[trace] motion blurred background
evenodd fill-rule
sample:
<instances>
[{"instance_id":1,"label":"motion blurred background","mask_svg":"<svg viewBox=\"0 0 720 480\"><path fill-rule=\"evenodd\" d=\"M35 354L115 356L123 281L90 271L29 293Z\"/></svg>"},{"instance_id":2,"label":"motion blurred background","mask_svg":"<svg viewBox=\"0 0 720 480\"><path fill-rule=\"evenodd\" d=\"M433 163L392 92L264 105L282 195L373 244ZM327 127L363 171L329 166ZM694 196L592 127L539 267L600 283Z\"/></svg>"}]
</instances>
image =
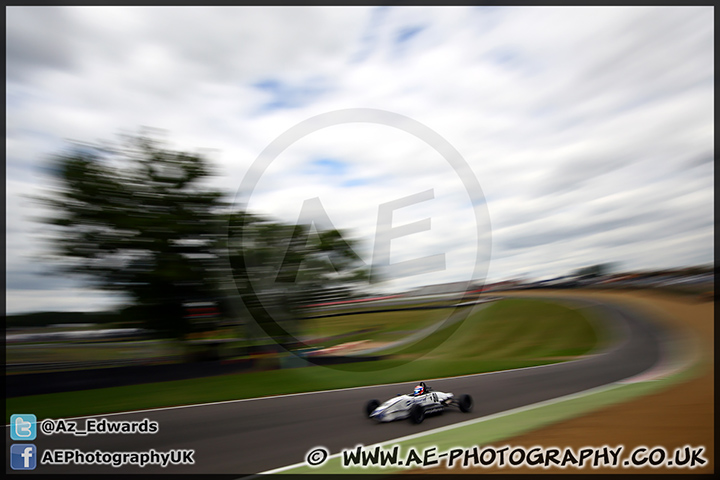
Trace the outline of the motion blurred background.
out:
<instances>
[{"instance_id":1,"label":"motion blurred background","mask_svg":"<svg viewBox=\"0 0 720 480\"><path fill-rule=\"evenodd\" d=\"M7 370L12 374L122 366L206 361L247 370L283 366L267 359L281 355L239 298L249 290L290 337L313 349L333 345L296 323L337 302L373 298L414 298L423 305L450 306L502 288L654 288L704 301L714 298L714 101L713 7L541 8L512 7L436 8L415 7L271 8L241 7L7 7L6 14L6 254ZM339 125L311 134L283 152L257 185L249 203L238 203L240 183L264 148L285 131L304 120L329 111L357 107L381 109L410 117L443 136L464 158L482 187L483 204L473 204L457 175L427 143L400 130L380 125ZM367 281L377 234L379 205L432 188L433 199L395 212L394 226L432 219L422 228L391 242L391 263L444 254L443 268L410 273L372 285ZM297 231L303 201L318 197L331 223ZM272 280L286 260L301 268L290 289L277 288ZM229 241L238 229L249 232L239 244ZM482 276L472 273L476 255L483 260ZM475 212L485 221L478 231Z\"/></svg>"}]
</instances>

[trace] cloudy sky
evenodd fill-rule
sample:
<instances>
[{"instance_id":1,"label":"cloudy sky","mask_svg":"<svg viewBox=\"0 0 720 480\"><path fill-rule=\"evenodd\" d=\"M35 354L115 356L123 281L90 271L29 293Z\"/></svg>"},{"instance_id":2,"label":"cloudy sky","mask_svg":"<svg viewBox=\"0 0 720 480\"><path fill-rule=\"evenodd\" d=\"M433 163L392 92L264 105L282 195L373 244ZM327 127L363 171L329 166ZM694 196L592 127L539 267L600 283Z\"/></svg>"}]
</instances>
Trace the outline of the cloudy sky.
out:
<instances>
[{"instance_id":1,"label":"cloudy sky","mask_svg":"<svg viewBox=\"0 0 720 480\"><path fill-rule=\"evenodd\" d=\"M66 148L69 140L96 142L147 126L163 129L173 147L205 152L220 171L214 183L247 208L293 223L303 214L322 223L319 204L335 227L345 229L360 241L359 253L366 263L398 265L388 289L482 277L494 281L516 277L551 278L597 262L615 262L624 270L676 267L713 262L713 174L714 28L712 7L608 8L413 8L249 8L7 7L6 12L6 251L7 312L100 309L115 301L69 278L48 275L49 267L35 258L43 251L42 226L31 221L38 208L24 195L43 191L51 186L41 167L49 156Z\"/></svg>"}]
</instances>

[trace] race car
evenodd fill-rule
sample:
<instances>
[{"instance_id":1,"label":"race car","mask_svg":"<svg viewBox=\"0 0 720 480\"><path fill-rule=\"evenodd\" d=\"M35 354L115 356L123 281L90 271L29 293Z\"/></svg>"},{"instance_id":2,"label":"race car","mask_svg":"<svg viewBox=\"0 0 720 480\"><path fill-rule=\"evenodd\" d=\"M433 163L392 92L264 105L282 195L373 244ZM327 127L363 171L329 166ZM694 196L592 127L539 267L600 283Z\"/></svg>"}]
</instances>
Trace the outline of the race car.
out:
<instances>
[{"instance_id":1,"label":"race car","mask_svg":"<svg viewBox=\"0 0 720 480\"><path fill-rule=\"evenodd\" d=\"M466 413L471 411L473 406L472 396L465 394L461 395L457 398L451 393L435 391L422 382L414 388L413 394L399 394L381 404L378 400L374 399L366 403L365 412L368 417L379 422L386 422L408 418L414 423L418 424L422 422L426 415L441 413L448 407L457 406L461 411Z\"/></svg>"}]
</instances>

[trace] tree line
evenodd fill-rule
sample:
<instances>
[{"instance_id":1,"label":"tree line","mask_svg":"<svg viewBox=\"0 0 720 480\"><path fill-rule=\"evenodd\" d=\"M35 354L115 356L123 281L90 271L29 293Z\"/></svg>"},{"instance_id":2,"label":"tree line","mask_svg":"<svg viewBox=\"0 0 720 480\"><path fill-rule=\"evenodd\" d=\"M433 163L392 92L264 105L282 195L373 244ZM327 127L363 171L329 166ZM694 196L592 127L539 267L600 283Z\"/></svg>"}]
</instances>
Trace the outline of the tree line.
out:
<instances>
[{"instance_id":1,"label":"tree line","mask_svg":"<svg viewBox=\"0 0 720 480\"><path fill-rule=\"evenodd\" d=\"M312 236L308 225L290 225L238 209L228 199L228 194L212 186L211 178L217 174L205 155L174 149L155 136L142 133L120 136L120 142L93 144L72 144L69 149L52 157L50 171L54 181L53 187L35 199L50 213L38 219L44 224L44 235L48 240L49 252L44 258L56 273L78 276L90 287L122 293L127 300L126 311L157 335L182 339L199 330L214 328L217 321L240 316L239 298L246 304L262 304L274 310L274 318L283 318L289 331L297 328L299 308L312 293L335 287L349 288L368 279L365 267L354 252L355 242L336 229L321 230ZM213 304L220 315L188 315L188 305Z\"/></svg>"}]
</instances>

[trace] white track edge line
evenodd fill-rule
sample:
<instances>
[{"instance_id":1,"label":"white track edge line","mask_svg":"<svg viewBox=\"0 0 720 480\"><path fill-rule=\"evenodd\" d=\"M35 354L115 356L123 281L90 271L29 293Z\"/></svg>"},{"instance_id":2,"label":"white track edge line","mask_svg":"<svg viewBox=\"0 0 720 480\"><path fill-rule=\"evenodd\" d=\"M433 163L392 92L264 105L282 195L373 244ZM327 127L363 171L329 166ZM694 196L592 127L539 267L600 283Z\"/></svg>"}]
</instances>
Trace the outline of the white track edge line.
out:
<instances>
[{"instance_id":1,"label":"white track edge line","mask_svg":"<svg viewBox=\"0 0 720 480\"><path fill-rule=\"evenodd\" d=\"M617 381L611 383L595 387L589 389L555 398L546 400L481 417L413 434L365 446L365 448L369 448L386 445L392 443L397 443L447 431L519 413L587 396L618 388L624 386ZM306 462L300 462L295 464L258 473L258 475L272 474L304 466L307 466ZM328 460L341 457L341 452L328 456Z\"/></svg>"},{"instance_id":2,"label":"white track edge line","mask_svg":"<svg viewBox=\"0 0 720 480\"><path fill-rule=\"evenodd\" d=\"M63 417L69 420L103 417L151 412L169 410L217 405L278 398L345 391L377 387L397 385L413 382L407 381L345 388L293 393L250 398L182 405L135 410L71 417ZM429 382L460 378L468 378L478 376L525 370L545 367L549 367L577 362L584 360L591 356L605 354L608 350L604 350L597 353L589 355L576 359L567 361L541 365L473 374L461 375L423 380ZM599 304L594 301L588 301L593 307ZM9 428L11 424L6 424L5 427Z\"/></svg>"},{"instance_id":3,"label":"white track edge line","mask_svg":"<svg viewBox=\"0 0 720 480\"><path fill-rule=\"evenodd\" d=\"M80 419L113 416L151 412L218 405L224 404L273 399L315 394L339 392L353 390L405 384L415 382L412 380L407 381L352 387L285 394L271 395L267 396L211 402L144 409L83 416L69 417L64 417L64 419ZM562 362L525 367L472 374L436 378L423 380L427 382L434 382L459 378L465 378L504 373L568 364L588 359L588 356L578 359ZM9 427L10 423L4 426Z\"/></svg>"},{"instance_id":4,"label":"white track edge line","mask_svg":"<svg viewBox=\"0 0 720 480\"><path fill-rule=\"evenodd\" d=\"M613 382L570 394L546 400L485 416L409 435L365 446L365 449L418 438L499 418L570 400L596 394L637 383L628 381L652 371L662 364L665 359L662 355L655 363L642 372ZM685 352L679 356L684 356L685 362L679 367L666 376L677 374L695 364L699 357L696 351ZM262 472L249 477L240 477L246 479L253 478L258 475L273 474L301 467L307 466L307 462L300 462L295 464ZM342 452L327 456L328 460L340 457ZM525 367L527 368L538 368L537 367Z\"/></svg>"}]
</instances>

